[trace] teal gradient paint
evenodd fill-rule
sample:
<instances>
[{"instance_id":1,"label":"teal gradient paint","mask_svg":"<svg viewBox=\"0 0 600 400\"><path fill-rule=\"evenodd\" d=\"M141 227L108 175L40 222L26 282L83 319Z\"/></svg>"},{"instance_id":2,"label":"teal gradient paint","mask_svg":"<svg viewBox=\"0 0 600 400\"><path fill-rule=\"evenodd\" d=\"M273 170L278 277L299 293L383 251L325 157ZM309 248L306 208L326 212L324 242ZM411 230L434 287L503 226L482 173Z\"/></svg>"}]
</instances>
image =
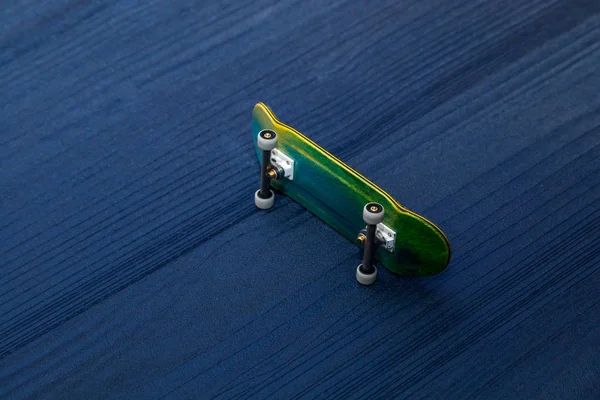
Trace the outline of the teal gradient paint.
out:
<instances>
[{"instance_id":1,"label":"teal gradient paint","mask_svg":"<svg viewBox=\"0 0 600 400\"><path fill-rule=\"evenodd\" d=\"M385 211L384 224L397 232L396 247L393 253L381 248L376 251L376 259L392 272L405 275L422 276L434 275L442 271L449 263L451 250L448 240L441 230L428 220L404 208L387 193L296 130L280 122L266 105L259 103L254 107L252 128L255 147L259 161L261 161L261 152L257 145L257 135L263 129L273 129L278 135L277 148L296 161L293 181L286 179L271 182L272 187L296 201L348 239L355 242L358 232L366 226L362 218L363 207L367 203L373 201L383 204Z\"/></svg>"}]
</instances>

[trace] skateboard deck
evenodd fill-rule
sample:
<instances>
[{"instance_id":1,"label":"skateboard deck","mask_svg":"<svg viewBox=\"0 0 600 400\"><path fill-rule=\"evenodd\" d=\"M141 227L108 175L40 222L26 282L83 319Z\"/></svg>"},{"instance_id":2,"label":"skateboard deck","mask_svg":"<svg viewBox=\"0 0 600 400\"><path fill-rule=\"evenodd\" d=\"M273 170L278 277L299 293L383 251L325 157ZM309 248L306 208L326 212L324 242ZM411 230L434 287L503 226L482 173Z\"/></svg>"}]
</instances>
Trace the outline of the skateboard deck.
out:
<instances>
[{"instance_id":1,"label":"skateboard deck","mask_svg":"<svg viewBox=\"0 0 600 400\"><path fill-rule=\"evenodd\" d=\"M357 243L357 235L366 225L363 219L363 207L370 202L377 202L384 206L385 211L383 223L395 233L395 243L389 250L380 245L375 253L375 259L389 270L396 274L416 276L430 276L440 273L449 263L451 251L449 241L440 229L425 218L403 207L389 194L295 129L279 121L271 110L263 102L254 106L252 128L255 147L260 162L262 162L262 153L257 144L257 138L260 131L267 129L274 130L279 138L275 149L293 160L293 180L285 178L271 181L271 187L288 196L329 225L346 238Z\"/></svg>"}]
</instances>

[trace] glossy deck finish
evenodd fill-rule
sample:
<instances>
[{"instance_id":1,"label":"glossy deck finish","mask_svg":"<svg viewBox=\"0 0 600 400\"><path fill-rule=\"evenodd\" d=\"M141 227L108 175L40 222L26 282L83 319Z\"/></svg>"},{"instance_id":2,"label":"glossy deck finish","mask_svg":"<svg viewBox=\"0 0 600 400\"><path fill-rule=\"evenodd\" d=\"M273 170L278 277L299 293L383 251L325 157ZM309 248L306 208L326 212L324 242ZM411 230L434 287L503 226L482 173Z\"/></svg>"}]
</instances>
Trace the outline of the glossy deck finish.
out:
<instances>
[{"instance_id":1,"label":"glossy deck finish","mask_svg":"<svg viewBox=\"0 0 600 400\"><path fill-rule=\"evenodd\" d=\"M362 216L362 209L367 202L374 201L381 203L385 209L384 223L397 232L396 250L392 253L380 248L376 251L376 257L379 262L391 271L398 274L418 276L430 276L441 272L447 265L450 259L450 244L441 230L428 220L404 208L386 192L296 130L280 122L266 105L259 103L254 107L252 128L255 147L260 162L261 153L257 146L257 134L264 129L271 129L277 132L278 136L277 148L295 160L295 173L294 180L283 179L271 183L273 187L299 203L351 241L355 241L357 234L365 225Z\"/></svg>"}]
</instances>

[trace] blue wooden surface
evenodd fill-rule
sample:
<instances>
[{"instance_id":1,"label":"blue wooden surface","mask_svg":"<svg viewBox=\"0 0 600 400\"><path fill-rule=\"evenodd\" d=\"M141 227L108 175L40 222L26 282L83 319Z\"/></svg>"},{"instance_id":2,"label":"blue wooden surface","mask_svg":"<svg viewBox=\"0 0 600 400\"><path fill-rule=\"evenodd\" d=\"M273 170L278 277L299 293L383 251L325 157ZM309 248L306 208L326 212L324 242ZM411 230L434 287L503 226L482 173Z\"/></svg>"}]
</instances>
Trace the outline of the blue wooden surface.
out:
<instances>
[{"instance_id":1,"label":"blue wooden surface","mask_svg":"<svg viewBox=\"0 0 600 400\"><path fill-rule=\"evenodd\" d=\"M597 309L600 280L600 1L333 1L244 1L208 2L8 0L0 8L0 398L483 398L580 399L600 396L600 314ZM289 199L279 198L274 209L263 213L253 206L258 170L250 133L251 110L257 101L267 102L282 120L299 129L391 193L404 205L438 223L453 244L453 261L443 274L427 279L399 278L383 270L375 287L359 287L353 276L361 251Z\"/></svg>"}]
</instances>

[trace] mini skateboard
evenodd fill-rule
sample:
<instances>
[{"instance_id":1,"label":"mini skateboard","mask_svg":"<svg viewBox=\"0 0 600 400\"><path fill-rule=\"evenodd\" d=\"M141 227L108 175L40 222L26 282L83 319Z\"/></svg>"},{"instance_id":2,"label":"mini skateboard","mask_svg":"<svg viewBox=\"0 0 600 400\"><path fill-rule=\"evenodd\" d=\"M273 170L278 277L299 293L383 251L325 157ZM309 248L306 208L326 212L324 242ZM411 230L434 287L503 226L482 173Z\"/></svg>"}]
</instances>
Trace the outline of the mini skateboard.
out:
<instances>
[{"instance_id":1,"label":"mini skateboard","mask_svg":"<svg viewBox=\"0 0 600 400\"><path fill-rule=\"evenodd\" d=\"M364 248L363 261L357 268L356 277L361 284L368 285L375 282L377 274L375 260L397 275L430 276L440 273L449 263L451 251L448 239L438 227L423 217L403 207L389 194L295 129L280 122L266 105L259 103L254 107L252 127L254 143L261 168L260 178L261 187L255 194L255 203L258 208L267 209L273 206L275 198L272 188L288 196L347 238Z\"/></svg>"}]
</instances>

